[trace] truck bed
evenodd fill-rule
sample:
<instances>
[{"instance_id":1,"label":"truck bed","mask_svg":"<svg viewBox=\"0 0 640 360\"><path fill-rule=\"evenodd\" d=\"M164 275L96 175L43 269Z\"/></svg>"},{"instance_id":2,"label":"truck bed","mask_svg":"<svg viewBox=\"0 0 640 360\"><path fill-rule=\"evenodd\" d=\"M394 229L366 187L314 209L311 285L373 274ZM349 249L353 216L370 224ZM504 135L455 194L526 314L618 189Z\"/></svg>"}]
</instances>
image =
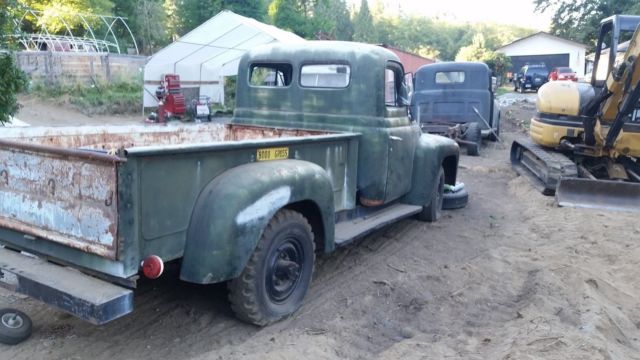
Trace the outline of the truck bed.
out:
<instances>
[{"instance_id":1,"label":"truck bed","mask_svg":"<svg viewBox=\"0 0 640 360\"><path fill-rule=\"evenodd\" d=\"M201 187L227 167L258 160L257 149L293 145L310 147L309 142L338 141L357 135L313 131L211 123L161 126L116 126L37 128L8 128L0 131L0 236L3 229L10 229L20 248L37 252L54 251L41 243L43 239L114 261L119 259L119 243L132 238L148 240L160 239L148 246L167 246L172 254L179 258L190 211ZM313 151L312 161L332 170L331 176L335 178L337 195L345 199L346 150L342 148ZM131 209L134 218L127 219L127 236L122 235L120 229L124 221L123 209ZM0 240L6 243L8 235L4 235ZM123 271L110 270L117 275ZM338 165L343 171L336 171Z\"/></svg>"}]
</instances>

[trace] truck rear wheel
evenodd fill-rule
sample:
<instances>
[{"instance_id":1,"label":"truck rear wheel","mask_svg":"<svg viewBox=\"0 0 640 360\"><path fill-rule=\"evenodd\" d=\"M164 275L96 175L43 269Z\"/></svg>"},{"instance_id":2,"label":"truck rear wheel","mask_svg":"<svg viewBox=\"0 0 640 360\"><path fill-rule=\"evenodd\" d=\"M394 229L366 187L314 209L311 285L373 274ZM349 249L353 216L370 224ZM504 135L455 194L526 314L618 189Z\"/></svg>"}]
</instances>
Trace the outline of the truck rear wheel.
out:
<instances>
[{"instance_id":1,"label":"truck rear wheel","mask_svg":"<svg viewBox=\"0 0 640 360\"><path fill-rule=\"evenodd\" d=\"M418 219L423 221L432 222L437 220L441 217L444 195L444 181L445 183L444 169L440 166L437 182L434 187L431 194L430 203L424 206L422 210L418 215Z\"/></svg>"},{"instance_id":2,"label":"truck rear wheel","mask_svg":"<svg viewBox=\"0 0 640 360\"><path fill-rule=\"evenodd\" d=\"M470 143L466 144L467 155L474 156L478 156L480 152L481 143L482 139L481 129L477 121L469 124L466 133L465 140Z\"/></svg>"},{"instance_id":3,"label":"truck rear wheel","mask_svg":"<svg viewBox=\"0 0 640 360\"><path fill-rule=\"evenodd\" d=\"M252 255L240 276L228 282L229 298L232 309L240 320L262 326L272 323L292 314L300 307L310 285L314 266L315 255L314 248L314 235L307 219L299 213L291 210L283 209L276 213L266 227Z\"/></svg>"}]
</instances>

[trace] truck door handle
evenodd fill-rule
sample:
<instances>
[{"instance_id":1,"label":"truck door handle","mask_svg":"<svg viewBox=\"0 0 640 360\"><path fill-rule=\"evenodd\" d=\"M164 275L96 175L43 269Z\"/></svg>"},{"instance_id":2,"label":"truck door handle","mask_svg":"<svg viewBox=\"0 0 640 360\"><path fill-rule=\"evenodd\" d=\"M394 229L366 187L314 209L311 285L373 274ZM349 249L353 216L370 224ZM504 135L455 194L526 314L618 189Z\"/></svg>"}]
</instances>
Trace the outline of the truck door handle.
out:
<instances>
[{"instance_id":1,"label":"truck door handle","mask_svg":"<svg viewBox=\"0 0 640 360\"><path fill-rule=\"evenodd\" d=\"M389 139L397 141L402 141L403 139L401 137L393 136L389 136Z\"/></svg>"}]
</instances>

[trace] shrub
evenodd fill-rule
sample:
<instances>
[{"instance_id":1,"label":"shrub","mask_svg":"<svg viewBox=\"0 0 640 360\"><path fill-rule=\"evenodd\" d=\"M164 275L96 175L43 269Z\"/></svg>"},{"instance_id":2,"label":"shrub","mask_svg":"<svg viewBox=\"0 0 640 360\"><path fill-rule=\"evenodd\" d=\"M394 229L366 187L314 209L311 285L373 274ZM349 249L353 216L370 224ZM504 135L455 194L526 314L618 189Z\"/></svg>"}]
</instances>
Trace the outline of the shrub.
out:
<instances>
[{"instance_id":1,"label":"shrub","mask_svg":"<svg viewBox=\"0 0 640 360\"><path fill-rule=\"evenodd\" d=\"M20 92L26 89L28 82L27 75L17 67L14 57L11 53L0 53L0 84L2 84L0 94L0 125L10 122L11 118L20 108L16 95Z\"/></svg>"}]
</instances>

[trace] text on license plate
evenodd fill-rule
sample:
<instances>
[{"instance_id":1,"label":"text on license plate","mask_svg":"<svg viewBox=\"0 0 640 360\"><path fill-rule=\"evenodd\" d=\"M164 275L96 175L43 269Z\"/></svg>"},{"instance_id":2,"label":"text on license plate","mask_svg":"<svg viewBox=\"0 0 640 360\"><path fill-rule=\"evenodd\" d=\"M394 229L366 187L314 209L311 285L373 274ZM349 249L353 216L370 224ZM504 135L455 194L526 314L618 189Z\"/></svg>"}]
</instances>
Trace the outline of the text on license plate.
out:
<instances>
[{"instance_id":1,"label":"text on license plate","mask_svg":"<svg viewBox=\"0 0 640 360\"><path fill-rule=\"evenodd\" d=\"M257 161L265 161L270 160L287 159L289 156L289 147L280 147L278 148L273 148L257 149Z\"/></svg>"}]
</instances>

